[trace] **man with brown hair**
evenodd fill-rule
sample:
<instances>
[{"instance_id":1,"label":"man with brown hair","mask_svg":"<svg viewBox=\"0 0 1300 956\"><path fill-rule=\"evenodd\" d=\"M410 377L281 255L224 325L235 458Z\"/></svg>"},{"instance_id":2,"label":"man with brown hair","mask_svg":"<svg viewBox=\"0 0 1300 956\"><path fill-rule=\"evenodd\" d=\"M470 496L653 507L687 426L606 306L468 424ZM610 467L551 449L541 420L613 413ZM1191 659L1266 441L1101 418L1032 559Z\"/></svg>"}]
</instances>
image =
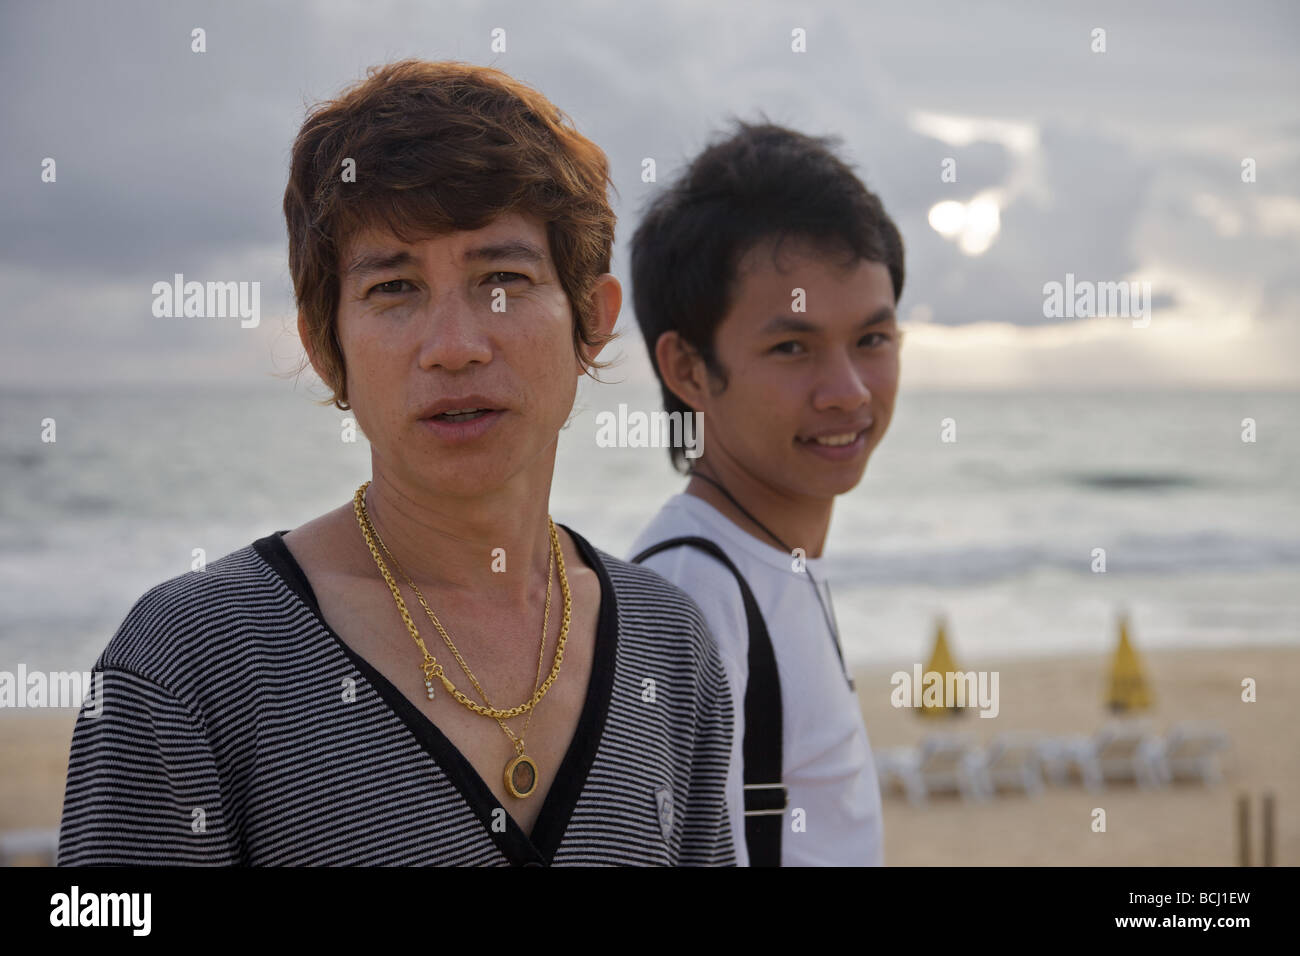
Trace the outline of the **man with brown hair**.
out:
<instances>
[{"instance_id":1,"label":"man with brown hair","mask_svg":"<svg viewBox=\"0 0 1300 956\"><path fill-rule=\"evenodd\" d=\"M731 864L735 857L723 799L733 710L720 661L693 602L657 576L598 550L547 515L558 432L572 409L577 383L607 342L621 306L620 284L608 273L614 225L605 155L544 97L494 69L406 60L386 67L309 115L296 141L284 203L301 335L313 367L371 441L372 476L346 504L291 531L272 534L207 566L154 587L138 601L96 665L103 676L102 717L80 716L73 741L58 858L61 864Z\"/></svg>"}]
</instances>

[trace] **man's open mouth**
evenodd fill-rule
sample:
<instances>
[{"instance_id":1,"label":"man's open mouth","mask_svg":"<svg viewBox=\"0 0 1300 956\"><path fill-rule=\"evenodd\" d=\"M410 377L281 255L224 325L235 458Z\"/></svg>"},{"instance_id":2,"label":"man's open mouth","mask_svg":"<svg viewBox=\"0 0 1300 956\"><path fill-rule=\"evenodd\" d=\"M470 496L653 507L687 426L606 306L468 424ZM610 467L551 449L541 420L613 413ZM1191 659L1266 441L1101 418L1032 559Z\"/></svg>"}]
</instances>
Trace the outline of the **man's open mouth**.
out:
<instances>
[{"instance_id":1,"label":"man's open mouth","mask_svg":"<svg viewBox=\"0 0 1300 956\"><path fill-rule=\"evenodd\" d=\"M473 421L495 410L487 408L473 408L471 409L463 409L451 410L434 415L430 419L456 423Z\"/></svg>"},{"instance_id":2,"label":"man's open mouth","mask_svg":"<svg viewBox=\"0 0 1300 956\"><path fill-rule=\"evenodd\" d=\"M796 441L802 444L831 448L837 448L852 445L859 441L871 428L873 424L868 424L856 430L848 430L836 433L829 433L807 437L796 437Z\"/></svg>"},{"instance_id":3,"label":"man's open mouth","mask_svg":"<svg viewBox=\"0 0 1300 956\"><path fill-rule=\"evenodd\" d=\"M855 441L862 432L856 431L854 432L847 432L842 434L822 436L810 439L800 439L803 441L812 442L823 446L834 447L846 445L850 444Z\"/></svg>"}]
</instances>

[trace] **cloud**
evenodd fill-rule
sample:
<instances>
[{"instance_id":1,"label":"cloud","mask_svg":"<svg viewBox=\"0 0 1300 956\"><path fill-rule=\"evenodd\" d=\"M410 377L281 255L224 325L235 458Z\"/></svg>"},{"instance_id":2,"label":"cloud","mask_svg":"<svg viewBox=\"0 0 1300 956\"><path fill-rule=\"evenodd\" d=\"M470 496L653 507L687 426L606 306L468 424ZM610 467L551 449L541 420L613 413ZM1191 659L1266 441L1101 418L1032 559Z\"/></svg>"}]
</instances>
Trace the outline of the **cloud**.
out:
<instances>
[{"instance_id":1,"label":"cloud","mask_svg":"<svg viewBox=\"0 0 1300 956\"><path fill-rule=\"evenodd\" d=\"M1094 378L1099 367L1139 363L1132 374L1179 381L1202 366L1155 334L1127 357L1114 354L1133 339L1053 339L1042 311L1042 285L1068 273L1097 281L1151 277L1159 308L1190 343L1227 310L1241 343L1218 354L1241 364L1266 359L1300 322L1300 283L1293 266L1300 248L1300 122L1292 91L1299 73L1290 45L1300 14L1284 3L1237 10L1181 4L1105 5L1080 12L1048 6L926 4L865 12L848 3L808 9L773 3L627 5L614 20L594 0L556 11L521 2L482 9L472 3L228 4L61 3L6 6L0 26L0 78L10 92L0 107L8 144L0 158L0 275L7 308L0 371L8 381L81 381L101 377L266 378L293 312L280 207L290 145L307 105L360 78L366 67L408 55L497 65L552 97L611 157L620 225L614 268L624 269L626 243L643 203L731 117L764 115L810 133L842 135L845 153L897 220L908 244L908 282L903 305L943 327L1017 327L995 335L936 331L934 362L949 382L982 378L950 348L1003 349L1018 376ZM261 281L266 329L244 330L201 323L162 325L149 314L150 285L177 272L200 279ZM981 194L998 197L1000 228L985 251L973 257L929 227L929 209L946 198L966 202ZM1109 31L1105 55L1089 52L1088 32L1098 24ZM1258 160L1258 182L1241 184L1238 164L1245 155ZM640 182L641 159L658 160L659 184ZM190 29L206 29L208 53L190 52ZM493 27L507 30L507 53L487 49ZM958 182L941 183L939 163L956 157ZM56 158L58 183L40 182L40 162ZM808 53L789 50L794 27L807 30ZM1222 379L1222 369L1204 369L1205 383Z\"/></svg>"}]
</instances>

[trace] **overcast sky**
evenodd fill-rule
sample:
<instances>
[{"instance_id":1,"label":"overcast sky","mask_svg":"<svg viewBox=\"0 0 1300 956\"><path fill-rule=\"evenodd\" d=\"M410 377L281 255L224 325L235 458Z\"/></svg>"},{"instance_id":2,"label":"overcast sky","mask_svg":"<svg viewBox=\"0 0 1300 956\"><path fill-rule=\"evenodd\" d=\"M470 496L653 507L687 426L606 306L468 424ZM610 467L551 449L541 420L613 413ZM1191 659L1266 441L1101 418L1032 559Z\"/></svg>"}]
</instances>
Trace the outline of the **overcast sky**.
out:
<instances>
[{"instance_id":1,"label":"overcast sky","mask_svg":"<svg viewBox=\"0 0 1300 956\"><path fill-rule=\"evenodd\" d=\"M0 377L7 384L161 381L259 383L298 359L281 211L289 148L308 106L362 77L366 67L409 56L491 64L538 88L611 157L619 223L614 273L627 282L626 245L645 200L736 114L844 138L842 151L899 224L906 244L904 383L921 386L1095 386L1300 387L1300 64L1300 5L1292 3L912 3L658 2L72 3L55 1L1 6L0 286L4 299ZM179 272L189 279L260 281L262 324L246 330L237 319L155 319L151 286ZM1155 302L1147 328L1121 317L1045 319L1043 285L1069 273L1078 280L1150 282ZM945 236L934 227L934 206L946 201L983 220ZM621 325L629 375L646 373L628 297ZM640 182L642 158L656 158L659 184ZM193 28L206 30L206 53L191 52ZM489 48L495 27L506 30L506 53ZM956 160L957 182L941 182L941 163ZM790 50L794 29L806 30L807 52ZM46 157L56 160L56 182L41 181ZM1241 181L1246 158L1255 160L1256 182ZM1096 28L1105 30L1105 52L1094 52Z\"/></svg>"}]
</instances>

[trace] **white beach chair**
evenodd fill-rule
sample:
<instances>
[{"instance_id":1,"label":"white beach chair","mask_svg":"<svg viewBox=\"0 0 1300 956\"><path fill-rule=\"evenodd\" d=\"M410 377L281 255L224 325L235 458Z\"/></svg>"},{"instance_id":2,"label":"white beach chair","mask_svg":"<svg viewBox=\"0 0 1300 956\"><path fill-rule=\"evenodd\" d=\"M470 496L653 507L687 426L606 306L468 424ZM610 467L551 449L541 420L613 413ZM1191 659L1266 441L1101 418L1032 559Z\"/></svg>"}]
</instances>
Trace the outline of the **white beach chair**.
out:
<instances>
[{"instance_id":1,"label":"white beach chair","mask_svg":"<svg viewBox=\"0 0 1300 956\"><path fill-rule=\"evenodd\" d=\"M54 866L57 858L58 833L56 829L26 829L0 833L0 867L12 866L19 862L29 861L37 865Z\"/></svg>"},{"instance_id":2,"label":"white beach chair","mask_svg":"<svg viewBox=\"0 0 1300 956\"><path fill-rule=\"evenodd\" d=\"M912 801L912 795L908 789L908 778L916 763L918 755L914 747L898 747L875 751L873 755L878 781L882 794L887 794L895 787L903 792Z\"/></svg>"},{"instance_id":3,"label":"white beach chair","mask_svg":"<svg viewBox=\"0 0 1300 956\"><path fill-rule=\"evenodd\" d=\"M1219 725L1207 722L1186 721L1175 725L1170 731L1164 743L1161 765L1163 783L1178 780L1198 780L1208 786L1219 782L1222 778L1218 751L1227 749L1230 745L1230 740L1226 732Z\"/></svg>"},{"instance_id":4,"label":"white beach chair","mask_svg":"<svg viewBox=\"0 0 1300 956\"><path fill-rule=\"evenodd\" d=\"M1019 789L1032 798L1038 796L1044 789L1042 762L1039 751L1042 735L1031 732L1005 732L995 737L981 755L982 759L975 775L986 797L993 797L999 789Z\"/></svg>"},{"instance_id":5,"label":"white beach chair","mask_svg":"<svg viewBox=\"0 0 1300 956\"><path fill-rule=\"evenodd\" d=\"M1166 782L1164 746L1147 720L1122 719L1109 722L1093 736L1073 735L1043 738L1036 748L1046 778L1055 785L1068 784L1072 774L1077 774L1086 789L1093 792L1101 791L1107 782L1133 781L1143 788L1159 786Z\"/></svg>"},{"instance_id":6,"label":"white beach chair","mask_svg":"<svg viewBox=\"0 0 1300 956\"><path fill-rule=\"evenodd\" d=\"M1132 781L1145 790L1165 783L1164 744L1153 732L1150 722L1143 719L1122 719L1108 722L1093 738L1091 754L1082 754L1083 761L1087 764L1085 782L1092 789L1098 789L1106 783Z\"/></svg>"},{"instance_id":7,"label":"white beach chair","mask_svg":"<svg viewBox=\"0 0 1300 956\"><path fill-rule=\"evenodd\" d=\"M1069 781L1071 771L1077 772L1082 780L1087 784L1087 770L1092 761L1093 744L1090 737L1082 735L1069 735L1065 736L1047 736L1040 738L1037 747L1037 754L1044 777L1054 785L1066 785Z\"/></svg>"},{"instance_id":8,"label":"white beach chair","mask_svg":"<svg viewBox=\"0 0 1300 956\"><path fill-rule=\"evenodd\" d=\"M1104 782L1134 780L1139 787L1146 789L1163 785L1165 777L1163 763L1164 745L1153 731L1150 722L1143 720L1121 720L1111 722L1098 733L1096 743L1097 760Z\"/></svg>"},{"instance_id":9,"label":"white beach chair","mask_svg":"<svg viewBox=\"0 0 1300 956\"><path fill-rule=\"evenodd\" d=\"M924 804L931 793L957 791L965 799L976 802L984 799L987 790L982 777L983 758L964 735L939 733L925 736L918 748L897 748L889 753L887 761L889 775L900 782L910 803L918 806Z\"/></svg>"}]
</instances>

